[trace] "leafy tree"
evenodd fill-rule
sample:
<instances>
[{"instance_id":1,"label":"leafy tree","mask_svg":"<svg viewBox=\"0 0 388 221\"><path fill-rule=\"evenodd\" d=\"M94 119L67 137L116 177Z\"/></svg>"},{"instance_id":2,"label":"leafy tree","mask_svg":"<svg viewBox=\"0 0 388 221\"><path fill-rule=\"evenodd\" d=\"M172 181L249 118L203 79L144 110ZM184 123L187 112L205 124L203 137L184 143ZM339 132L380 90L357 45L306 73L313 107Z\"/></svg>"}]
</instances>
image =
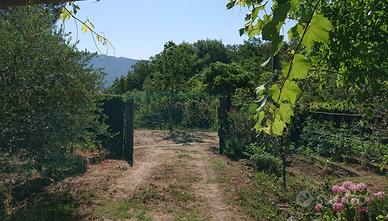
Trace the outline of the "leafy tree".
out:
<instances>
[{"instance_id":1,"label":"leafy tree","mask_svg":"<svg viewBox=\"0 0 388 221\"><path fill-rule=\"evenodd\" d=\"M165 93L168 100L168 112L170 125L168 129L172 130L174 110L174 104L175 106L178 92L185 90L189 86L188 82L194 75L194 68L197 62L197 57L192 46L188 43L184 43L177 45L171 41L165 44L164 51L155 56L152 60L154 67L154 71L146 80L144 87L147 91Z\"/></svg>"},{"instance_id":2,"label":"leafy tree","mask_svg":"<svg viewBox=\"0 0 388 221\"><path fill-rule=\"evenodd\" d=\"M208 40L200 40L194 43L193 47L197 55L199 60L198 62L197 71L198 73L211 64L217 62L228 63L230 62L229 53L229 52L226 46L220 41L207 39Z\"/></svg>"},{"instance_id":3,"label":"leafy tree","mask_svg":"<svg viewBox=\"0 0 388 221\"><path fill-rule=\"evenodd\" d=\"M226 64L219 62L215 62L217 63L212 64L202 72L203 78L203 84L204 88L209 94L219 96L225 99L226 103L229 108L228 111L231 107L231 98L235 91L239 88L248 88L252 85L250 73L247 72L238 65L236 64Z\"/></svg>"},{"instance_id":4,"label":"leafy tree","mask_svg":"<svg viewBox=\"0 0 388 221\"><path fill-rule=\"evenodd\" d=\"M219 129L220 145L220 152L223 153L224 152L225 144L224 142L229 130L228 121L228 114L231 110L232 106L232 96L237 89L242 88L249 88L252 84L251 79L251 75L247 72L242 69L239 65L235 64L226 64L218 62L211 65L203 71L202 75L203 79L203 86L206 91L210 94L219 96L220 106L218 116L220 125Z\"/></svg>"},{"instance_id":5,"label":"leafy tree","mask_svg":"<svg viewBox=\"0 0 388 221\"><path fill-rule=\"evenodd\" d=\"M86 68L90 55L77 51L74 45L71 45L63 39L63 33L54 27L52 22L56 15L51 13L47 8L39 7L6 9L0 12L0 40L1 44L0 53L7 56L0 56L0 145L1 151L6 151L12 154L25 149L32 157L41 172L47 172L49 168L44 167L44 163L57 162L75 146L95 143L96 132L100 129L97 102L102 80L102 74Z\"/></svg>"},{"instance_id":6,"label":"leafy tree","mask_svg":"<svg viewBox=\"0 0 388 221\"><path fill-rule=\"evenodd\" d=\"M151 61L143 60L144 61L139 61L134 65L133 66L133 70L128 73L127 76L123 76L119 78L115 79L115 80L112 85L109 89L108 91L111 93L118 94L123 94L129 91L137 90L141 91L147 78L151 75L154 70Z\"/></svg>"},{"instance_id":7,"label":"leafy tree","mask_svg":"<svg viewBox=\"0 0 388 221\"><path fill-rule=\"evenodd\" d=\"M368 99L380 103L387 91L386 77L387 65L386 58L387 14L383 3L377 0L359 1L311 1L277 0L272 1L271 11L266 10L269 2L258 1L230 0L227 5L228 9L238 5L250 8L246 18L246 26L240 30L241 34L246 34L250 37L261 35L263 40L271 41L271 52L273 59L273 64L277 64L279 52L284 44L283 37L280 33L287 20L293 20L296 24L288 33L288 39L292 43L285 61L280 65L274 65L273 74L265 84L256 88L261 102L254 108L258 110L255 116L257 122L256 127L257 132L263 132L276 137L286 137L288 133L286 126L291 125L295 107L299 104L298 99L303 89L313 88L315 94L318 90L308 85L313 79L306 80L310 75L327 83L329 79L335 81L337 88L333 84L327 84L332 91L344 91L336 98L350 96L354 102L354 97L367 97L372 94L377 95L378 99ZM321 97L325 97L324 93L317 92ZM323 88L319 83L317 88ZM377 109L383 109L384 104ZM270 63L266 61L263 65Z\"/></svg>"},{"instance_id":8,"label":"leafy tree","mask_svg":"<svg viewBox=\"0 0 388 221\"><path fill-rule=\"evenodd\" d=\"M270 71L269 67L262 67L261 65L267 60L270 55L271 47L269 43L264 43L258 38L253 38L246 41L240 45L236 45L228 46L229 54L231 61L237 63L241 66L247 71L255 73L256 78L262 78L265 71ZM267 79L263 79L263 81L265 80Z\"/></svg>"},{"instance_id":9,"label":"leafy tree","mask_svg":"<svg viewBox=\"0 0 388 221\"><path fill-rule=\"evenodd\" d=\"M115 79L110 87L108 88L107 93L116 94L123 94L128 91L128 76L120 76L120 77Z\"/></svg>"},{"instance_id":10,"label":"leafy tree","mask_svg":"<svg viewBox=\"0 0 388 221\"><path fill-rule=\"evenodd\" d=\"M256 129L259 132L264 132L276 136L282 136L287 124L291 124L291 118L294 114L293 109L301 90L297 83L299 81L307 78L308 72L312 65L311 61L307 57L305 51L311 49L316 42L323 44L327 44L329 40L329 32L332 28L331 23L321 14L320 5L321 1L312 2L306 1L280 0L272 1L272 13L259 16L260 12L264 11L268 2L254 1L230 0L227 5L228 9L238 5L250 7L250 11L246 16L246 26L240 30L241 35L245 33L252 37L261 34L263 39L271 41L271 54L275 57L274 64L278 63L276 59L283 44L283 38L280 34L281 29L287 18L291 18L298 23L289 31L289 39L297 42L292 52L290 52L290 60L288 64L284 64L282 69L276 65L273 75L265 84L259 87L257 91L262 98L258 109Z\"/></svg>"}]
</instances>

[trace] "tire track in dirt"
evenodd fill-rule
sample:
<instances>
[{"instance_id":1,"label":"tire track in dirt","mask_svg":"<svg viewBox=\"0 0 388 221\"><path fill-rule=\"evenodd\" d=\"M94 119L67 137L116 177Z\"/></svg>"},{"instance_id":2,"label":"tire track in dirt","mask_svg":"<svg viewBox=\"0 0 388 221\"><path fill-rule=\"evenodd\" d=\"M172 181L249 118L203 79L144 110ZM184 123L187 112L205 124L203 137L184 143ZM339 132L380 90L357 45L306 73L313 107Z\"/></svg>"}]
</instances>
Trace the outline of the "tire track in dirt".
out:
<instances>
[{"instance_id":1,"label":"tire track in dirt","mask_svg":"<svg viewBox=\"0 0 388 221\"><path fill-rule=\"evenodd\" d=\"M250 220L242 215L237 213L233 208L239 205L231 205L227 201L224 191L215 180L218 174L213 170L212 159L209 150L203 147L196 150L199 150L200 158L192 163L194 163L192 168L197 171L201 174L202 180L194 186L195 193L205 199L208 212L210 214L211 220L224 221Z\"/></svg>"},{"instance_id":2,"label":"tire track in dirt","mask_svg":"<svg viewBox=\"0 0 388 221\"><path fill-rule=\"evenodd\" d=\"M180 143L174 140L166 139L168 132L162 131L138 131L135 138L135 147L134 166L130 167L125 161L109 160L104 161L99 165L91 166L86 174L63 181L60 189L67 189L72 190L74 196L91 194L91 198L79 198L80 206L78 213L79 220L129 220L116 218L104 210L105 205L111 206L131 200L132 204L127 209L133 221L133 214L143 211L145 216L152 220L160 221L181 220L221 221L244 220L250 220L236 208L240 207L236 202L237 196L224 192L237 187L227 183L220 184L214 179L218 176L225 175L228 179L234 172L222 174L214 169L213 160L225 162L226 158L212 153L211 149L219 145L216 133L189 133L193 141Z\"/></svg>"},{"instance_id":3,"label":"tire track in dirt","mask_svg":"<svg viewBox=\"0 0 388 221\"><path fill-rule=\"evenodd\" d=\"M169 154L168 152L156 146L150 148L145 148L141 150L137 150L137 154L135 154L136 161L133 167L131 167L122 173L120 177L115 181L110 190L116 192L119 198L128 198L132 194L150 177L154 170L160 167L164 162Z\"/></svg>"}]
</instances>

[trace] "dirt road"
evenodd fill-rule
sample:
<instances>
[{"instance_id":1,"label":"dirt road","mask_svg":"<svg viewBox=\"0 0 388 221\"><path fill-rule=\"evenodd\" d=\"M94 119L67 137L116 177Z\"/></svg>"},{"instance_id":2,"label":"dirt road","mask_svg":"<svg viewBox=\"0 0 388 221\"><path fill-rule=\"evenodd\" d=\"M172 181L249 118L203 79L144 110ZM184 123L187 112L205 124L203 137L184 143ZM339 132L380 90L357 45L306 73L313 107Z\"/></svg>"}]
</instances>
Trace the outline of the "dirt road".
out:
<instances>
[{"instance_id":1,"label":"dirt road","mask_svg":"<svg viewBox=\"0 0 388 221\"><path fill-rule=\"evenodd\" d=\"M134 167L130 167L122 161L107 160L98 165L91 166L85 175L69 178L57 185L52 187L50 191L55 192L62 190L71 190L71 194L77 205L74 217L79 220L202 220L250 220L242 211L238 197L238 189L244 185L250 172L248 168L239 163L228 160L224 156L217 154L218 139L216 133L176 133L172 136L163 131L135 131L135 162Z\"/></svg>"}]
</instances>

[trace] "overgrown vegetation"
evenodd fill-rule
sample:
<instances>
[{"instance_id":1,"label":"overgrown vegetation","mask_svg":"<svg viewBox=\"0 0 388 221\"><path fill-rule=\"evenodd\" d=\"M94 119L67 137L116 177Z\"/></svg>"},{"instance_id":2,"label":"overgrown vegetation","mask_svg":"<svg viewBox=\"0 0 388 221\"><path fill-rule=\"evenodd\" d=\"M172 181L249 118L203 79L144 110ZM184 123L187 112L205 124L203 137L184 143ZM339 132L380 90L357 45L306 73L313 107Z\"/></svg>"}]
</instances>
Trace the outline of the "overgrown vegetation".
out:
<instances>
[{"instance_id":1,"label":"overgrown vegetation","mask_svg":"<svg viewBox=\"0 0 388 221\"><path fill-rule=\"evenodd\" d=\"M0 85L1 89L0 110L0 154L1 162L0 183L1 189L12 190L10 180L17 186L21 182L37 176L49 177L55 179L60 179L68 175L79 173L85 170L84 162L73 155L76 148L96 148L99 144L96 139L97 135L104 132L104 128L100 122L98 113L100 109L97 105L101 91L102 74L88 68L87 64L92 55L78 50L64 38L64 32L55 24L58 14L59 5L42 7L36 6L7 9L0 9L0 39L1 43L0 52ZM2 215L9 209L3 208ZM12 196L7 198L13 204ZM35 188L27 185L23 188ZM9 175L18 174L17 178Z\"/></svg>"},{"instance_id":2,"label":"overgrown vegetation","mask_svg":"<svg viewBox=\"0 0 388 221\"><path fill-rule=\"evenodd\" d=\"M383 0L333 1L307 1L285 0L260 1L229 0L226 7L244 6L249 8L245 27L239 31L251 38L242 45L224 45L221 41L208 39L190 43L167 42L162 52L145 61L139 61L128 75L115 80L110 88L102 89L102 74L87 67L91 54L79 51L66 38L66 34L57 23L63 4L0 9L0 87L0 219L11 212L10 220L26 219L29 203L17 211L11 211L21 201L54 181L85 171L85 162L74 154L77 149L93 149L109 145L112 155L117 155L122 141L122 101L128 99L135 101L135 128L169 129L172 137L180 130L217 130L220 138L220 152L235 160L249 159L257 171L250 187L241 191L241 199L249 214L257 220L282 220L288 217L307 219L320 216L310 205L304 207L295 201L303 191L316 194L329 195L328 180L319 180L321 185L307 177L291 174L286 167L301 157L331 164L335 162L364 167L375 174L386 176L388 167L387 120L387 87L388 65L387 56L388 14ZM379 192L380 207L373 207L372 217L367 217L366 206L346 201L348 207L337 207L340 202L331 201L320 203L321 219L335 218L365 220L385 219L386 197ZM137 205L130 199L120 201L101 202L95 213L103 218L149 220L145 213L144 201L134 214L126 208ZM49 217L63 214L63 220L69 220L75 207L70 196L60 196L65 202L42 203L37 201L32 209L37 217L42 217L41 210L34 207L46 207ZM169 186L166 191L181 204L192 201L193 197L177 186ZM184 209L175 219L199 220L198 211ZM281 34L282 27L290 19L297 24L289 30L287 43ZM221 171L226 168L225 161L214 161L214 171ZM214 177L214 183L229 183L228 177ZM352 191L358 197L368 197L371 193ZM180 160L191 159L188 153L178 153ZM333 190L338 196L349 192ZM271 3L271 13L266 13ZM148 201L146 192L142 199ZM264 41L254 37L260 35ZM38 220L33 215L30 220ZM106 115L116 116L107 119Z\"/></svg>"}]
</instances>

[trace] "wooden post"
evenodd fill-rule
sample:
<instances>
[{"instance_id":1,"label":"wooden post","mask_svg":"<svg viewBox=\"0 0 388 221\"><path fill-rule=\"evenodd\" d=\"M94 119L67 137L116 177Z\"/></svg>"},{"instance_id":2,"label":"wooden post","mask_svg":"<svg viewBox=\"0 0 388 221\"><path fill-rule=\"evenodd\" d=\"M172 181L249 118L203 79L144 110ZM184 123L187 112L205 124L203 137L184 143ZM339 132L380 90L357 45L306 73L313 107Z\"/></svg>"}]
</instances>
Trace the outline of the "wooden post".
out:
<instances>
[{"instance_id":1,"label":"wooden post","mask_svg":"<svg viewBox=\"0 0 388 221\"><path fill-rule=\"evenodd\" d=\"M129 100L125 102L124 116L123 129L123 144L122 159L127 161L132 167L133 165L134 142L134 129L133 125L134 121L134 112L133 101L134 100L130 99Z\"/></svg>"}]
</instances>

